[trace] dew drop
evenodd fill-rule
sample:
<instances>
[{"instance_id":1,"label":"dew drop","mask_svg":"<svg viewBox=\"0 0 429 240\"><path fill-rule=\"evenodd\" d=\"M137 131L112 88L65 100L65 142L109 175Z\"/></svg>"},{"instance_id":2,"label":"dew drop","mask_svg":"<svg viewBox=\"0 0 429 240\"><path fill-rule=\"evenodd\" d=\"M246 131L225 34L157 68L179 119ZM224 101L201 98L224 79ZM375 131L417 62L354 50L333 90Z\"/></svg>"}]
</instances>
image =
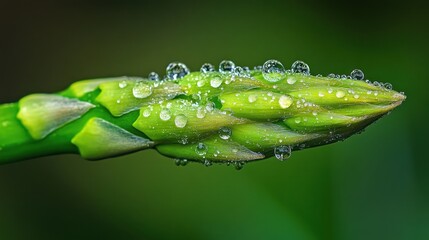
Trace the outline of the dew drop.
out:
<instances>
[{"instance_id":1,"label":"dew drop","mask_svg":"<svg viewBox=\"0 0 429 240\"><path fill-rule=\"evenodd\" d=\"M180 114L176 116L174 121L176 126L176 127L180 128L184 128L186 125L188 121L188 119L185 115L181 114Z\"/></svg>"},{"instance_id":2,"label":"dew drop","mask_svg":"<svg viewBox=\"0 0 429 240\"><path fill-rule=\"evenodd\" d=\"M305 62L301 61L297 60L299 61L296 61L292 64L291 69L293 73L301 73L305 75L309 75L310 73L310 69L308 65Z\"/></svg>"},{"instance_id":3,"label":"dew drop","mask_svg":"<svg viewBox=\"0 0 429 240\"><path fill-rule=\"evenodd\" d=\"M282 109L286 109L286 108L290 107L293 101L291 97L284 95L282 95L279 99L279 104Z\"/></svg>"},{"instance_id":4,"label":"dew drop","mask_svg":"<svg viewBox=\"0 0 429 240\"><path fill-rule=\"evenodd\" d=\"M211 79L210 84L213 88L218 88L222 83L222 79L219 77L215 77Z\"/></svg>"},{"instance_id":5,"label":"dew drop","mask_svg":"<svg viewBox=\"0 0 429 240\"><path fill-rule=\"evenodd\" d=\"M159 79L159 75L155 72L151 72L150 74L149 72L148 79L154 81L158 81Z\"/></svg>"},{"instance_id":6,"label":"dew drop","mask_svg":"<svg viewBox=\"0 0 429 240\"><path fill-rule=\"evenodd\" d=\"M285 74L285 69L281 62L280 62L276 60L269 60L265 62L262 67L262 72L264 79L265 79L270 82L276 82L282 79Z\"/></svg>"},{"instance_id":7,"label":"dew drop","mask_svg":"<svg viewBox=\"0 0 429 240\"><path fill-rule=\"evenodd\" d=\"M292 150L290 146L286 146L282 145L274 148L274 154L277 159L281 161L283 161L287 159L291 156L291 152Z\"/></svg>"},{"instance_id":8,"label":"dew drop","mask_svg":"<svg viewBox=\"0 0 429 240\"><path fill-rule=\"evenodd\" d=\"M219 136L221 139L228 140L231 136L232 132L231 128L227 127L223 127L219 129Z\"/></svg>"},{"instance_id":9,"label":"dew drop","mask_svg":"<svg viewBox=\"0 0 429 240\"><path fill-rule=\"evenodd\" d=\"M168 79L173 80L181 79L182 78L188 74L190 73L190 72L186 65L182 63L176 62L172 62L174 63L171 63L167 66L166 71Z\"/></svg>"},{"instance_id":10,"label":"dew drop","mask_svg":"<svg viewBox=\"0 0 429 240\"><path fill-rule=\"evenodd\" d=\"M294 85L292 84L296 83L297 79L293 77L288 77L287 79L287 83L291 85Z\"/></svg>"},{"instance_id":11,"label":"dew drop","mask_svg":"<svg viewBox=\"0 0 429 240\"><path fill-rule=\"evenodd\" d=\"M188 160L186 159L175 159L175 164L178 166L186 166L188 164Z\"/></svg>"},{"instance_id":12,"label":"dew drop","mask_svg":"<svg viewBox=\"0 0 429 240\"><path fill-rule=\"evenodd\" d=\"M352 79L358 80L362 80L364 79L364 75L363 71L362 71L359 69L354 69L351 73L350 75Z\"/></svg>"},{"instance_id":13,"label":"dew drop","mask_svg":"<svg viewBox=\"0 0 429 240\"><path fill-rule=\"evenodd\" d=\"M152 93L152 86L148 84L146 84L142 82L137 82L133 88L133 94L135 98L145 98L151 95Z\"/></svg>"},{"instance_id":14,"label":"dew drop","mask_svg":"<svg viewBox=\"0 0 429 240\"><path fill-rule=\"evenodd\" d=\"M220 63L219 68L219 72L222 73L230 73L234 71L235 67L235 66L234 62L233 62L229 60L224 60Z\"/></svg>"},{"instance_id":15,"label":"dew drop","mask_svg":"<svg viewBox=\"0 0 429 240\"><path fill-rule=\"evenodd\" d=\"M127 82L125 81L121 81L119 84L119 88L123 89L123 88L127 87Z\"/></svg>"},{"instance_id":16,"label":"dew drop","mask_svg":"<svg viewBox=\"0 0 429 240\"><path fill-rule=\"evenodd\" d=\"M160 111L160 115L159 115L161 120L166 121L168 121L171 117L171 113L169 109L165 108Z\"/></svg>"},{"instance_id":17,"label":"dew drop","mask_svg":"<svg viewBox=\"0 0 429 240\"><path fill-rule=\"evenodd\" d=\"M202 163L205 164L203 165L207 167L212 166L212 162L210 160L206 160Z\"/></svg>"},{"instance_id":18,"label":"dew drop","mask_svg":"<svg viewBox=\"0 0 429 240\"><path fill-rule=\"evenodd\" d=\"M206 104L206 107L205 107L208 112L212 112L213 111L215 107L213 102L210 102Z\"/></svg>"},{"instance_id":19,"label":"dew drop","mask_svg":"<svg viewBox=\"0 0 429 240\"><path fill-rule=\"evenodd\" d=\"M343 98L345 96L345 92L343 91L337 91L336 93L336 97L339 98Z\"/></svg>"},{"instance_id":20,"label":"dew drop","mask_svg":"<svg viewBox=\"0 0 429 240\"><path fill-rule=\"evenodd\" d=\"M206 113L205 114L205 110L201 107L200 106L197 110L196 117L200 119L204 118Z\"/></svg>"},{"instance_id":21,"label":"dew drop","mask_svg":"<svg viewBox=\"0 0 429 240\"><path fill-rule=\"evenodd\" d=\"M195 149L195 151L198 155L202 156L207 154L208 149L206 145L205 144L200 142L201 143L198 143Z\"/></svg>"},{"instance_id":22,"label":"dew drop","mask_svg":"<svg viewBox=\"0 0 429 240\"><path fill-rule=\"evenodd\" d=\"M213 72L215 71L215 67L211 64L210 63L207 63L203 64L200 70L201 73L206 73Z\"/></svg>"},{"instance_id":23,"label":"dew drop","mask_svg":"<svg viewBox=\"0 0 429 240\"><path fill-rule=\"evenodd\" d=\"M335 78L336 77L334 73L330 73L330 75L329 73L327 77L330 78Z\"/></svg>"},{"instance_id":24,"label":"dew drop","mask_svg":"<svg viewBox=\"0 0 429 240\"><path fill-rule=\"evenodd\" d=\"M234 166L236 170L240 170L243 169L245 162L243 161L237 161L233 163Z\"/></svg>"},{"instance_id":25,"label":"dew drop","mask_svg":"<svg viewBox=\"0 0 429 240\"><path fill-rule=\"evenodd\" d=\"M256 71L262 71L262 66L258 65L259 66L255 66L254 69Z\"/></svg>"},{"instance_id":26,"label":"dew drop","mask_svg":"<svg viewBox=\"0 0 429 240\"><path fill-rule=\"evenodd\" d=\"M245 76L245 72L243 68L238 66L234 68L234 75L241 77L244 77Z\"/></svg>"},{"instance_id":27,"label":"dew drop","mask_svg":"<svg viewBox=\"0 0 429 240\"><path fill-rule=\"evenodd\" d=\"M151 109L147 108L143 111L142 115L147 118L148 117L151 115Z\"/></svg>"},{"instance_id":28,"label":"dew drop","mask_svg":"<svg viewBox=\"0 0 429 240\"><path fill-rule=\"evenodd\" d=\"M385 88L389 90L392 90L393 87L392 84L388 83L384 83L383 87L384 85L384 89Z\"/></svg>"},{"instance_id":29,"label":"dew drop","mask_svg":"<svg viewBox=\"0 0 429 240\"><path fill-rule=\"evenodd\" d=\"M248 98L249 103L252 103L256 101L258 97L256 96L258 95L253 94L251 95L249 95Z\"/></svg>"}]
</instances>

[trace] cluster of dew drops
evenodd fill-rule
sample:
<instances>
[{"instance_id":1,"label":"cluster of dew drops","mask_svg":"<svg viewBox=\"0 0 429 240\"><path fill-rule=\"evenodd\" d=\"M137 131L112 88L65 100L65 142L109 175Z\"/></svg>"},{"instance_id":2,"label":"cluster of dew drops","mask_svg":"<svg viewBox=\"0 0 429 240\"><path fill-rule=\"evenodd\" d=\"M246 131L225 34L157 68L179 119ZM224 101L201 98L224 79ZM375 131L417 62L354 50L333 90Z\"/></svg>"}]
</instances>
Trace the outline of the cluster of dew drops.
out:
<instances>
[{"instance_id":1,"label":"cluster of dew drops","mask_svg":"<svg viewBox=\"0 0 429 240\"><path fill-rule=\"evenodd\" d=\"M290 69L286 69L280 61L276 60L268 60L261 66L255 66L253 71L261 72L265 80L272 82L277 82L284 78L285 74L290 73L294 73L306 75L310 75L310 69L309 65L302 61L297 60L292 64ZM178 62L171 62L166 69L166 75L162 78L155 72L150 72L147 79L157 82L172 80L178 80L184 77L190 73L189 69L185 64ZM228 60L223 60L219 65L218 73L225 74L229 74L233 76L252 78L252 74L250 68L245 66L244 67L238 66L232 61ZM341 75L332 73L327 75L328 78L361 80L373 85L389 89L393 89L390 83L373 82L365 80L364 72L359 69L355 69L348 75ZM146 98L152 94L152 87L146 84L138 83L133 87L133 95L137 98ZM274 148L274 155L278 160L283 161L291 157L292 147L290 146L281 145ZM205 144L200 142L196 145L195 152L199 155L205 157L209 148ZM209 63L205 63L200 67L200 72L204 74L216 72L215 66ZM224 127L219 130L219 137L225 140L229 139L232 133L230 128ZM238 170L242 169L245 163L244 161L227 161L226 165L232 165ZM184 166L190 162L186 159L175 159L176 166ZM179 119L174 122L179 127L184 127L185 122ZM221 83L214 80L210 82L212 87L218 87ZM206 166L211 166L212 162L204 159L203 164ZM120 83L121 88L125 87L127 83ZM316 77L323 77L320 73ZM218 151L213 155L220 154Z\"/></svg>"}]
</instances>

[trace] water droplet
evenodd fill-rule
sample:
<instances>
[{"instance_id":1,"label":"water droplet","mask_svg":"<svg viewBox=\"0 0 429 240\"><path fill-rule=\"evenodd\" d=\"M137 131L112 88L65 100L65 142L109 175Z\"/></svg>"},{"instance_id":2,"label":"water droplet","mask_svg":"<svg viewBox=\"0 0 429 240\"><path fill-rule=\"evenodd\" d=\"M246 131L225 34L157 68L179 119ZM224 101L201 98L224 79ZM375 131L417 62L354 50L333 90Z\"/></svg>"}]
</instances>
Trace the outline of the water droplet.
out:
<instances>
[{"instance_id":1,"label":"water droplet","mask_svg":"<svg viewBox=\"0 0 429 240\"><path fill-rule=\"evenodd\" d=\"M233 62L229 60L225 60L221 62L219 66L219 72L222 73L230 73L234 71L235 66L234 62Z\"/></svg>"},{"instance_id":2,"label":"water droplet","mask_svg":"<svg viewBox=\"0 0 429 240\"><path fill-rule=\"evenodd\" d=\"M355 99L358 99L359 97L358 93L357 95L356 93L354 96Z\"/></svg>"},{"instance_id":3,"label":"water droplet","mask_svg":"<svg viewBox=\"0 0 429 240\"><path fill-rule=\"evenodd\" d=\"M234 75L241 77L244 77L245 73L245 72L242 67L236 66L238 67L235 67L234 71Z\"/></svg>"},{"instance_id":4,"label":"water droplet","mask_svg":"<svg viewBox=\"0 0 429 240\"><path fill-rule=\"evenodd\" d=\"M200 70L201 73L206 73L213 72L215 71L215 67L211 64L210 63L207 63L203 64Z\"/></svg>"},{"instance_id":5,"label":"water droplet","mask_svg":"<svg viewBox=\"0 0 429 240\"><path fill-rule=\"evenodd\" d=\"M256 96L258 95L253 94L251 95L249 95L248 98L249 103L252 103L256 101L258 97Z\"/></svg>"},{"instance_id":6,"label":"water droplet","mask_svg":"<svg viewBox=\"0 0 429 240\"><path fill-rule=\"evenodd\" d=\"M287 82L287 83L291 85L295 83L297 80L296 78L292 77L288 77Z\"/></svg>"},{"instance_id":7,"label":"water droplet","mask_svg":"<svg viewBox=\"0 0 429 240\"><path fill-rule=\"evenodd\" d=\"M246 66L243 66L243 70L247 73L250 73L250 68Z\"/></svg>"},{"instance_id":8,"label":"water droplet","mask_svg":"<svg viewBox=\"0 0 429 240\"><path fill-rule=\"evenodd\" d=\"M296 61L292 64L291 69L293 73L301 73L305 75L309 75L310 73L310 69L308 65L302 61L298 61L300 60Z\"/></svg>"},{"instance_id":9,"label":"water droplet","mask_svg":"<svg viewBox=\"0 0 429 240\"><path fill-rule=\"evenodd\" d=\"M205 114L205 110L201 107L200 106L197 110L196 117L200 119L204 118L206 113Z\"/></svg>"},{"instance_id":10,"label":"water droplet","mask_svg":"<svg viewBox=\"0 0 429 240\"><path fill-rule=\"evenodd\" d=\"M243 161L235 161L233 164L236 170L241 170L244 166L245 162Z\"/></svg>"},{"instance_id":11,"label":"water droplet","mask_svg":"<svg viewBox=\"0 0 429 240\"><path fill-rule=\"evenodd\" d=\"M188 119L185 115L181 114L180 114L176 116L174 121L176 126L176 127L180 128L184 128L186 125L188 121Z\"/></svg>"},{"instance_id":12,"label":"water droplet","mask_svg":"<svg viewBox=\"0 0 429 240\"><path fill-rule=\"evenodd\" d=\"M175 164L178 166L186 166L188 164L188 160L186 159L175 159Z\"/></svg>"},{"instance_id":13,"label":"water droplet","mask_svg":"<svg viewBox=\"0 0 429 240\"><path fill-rule=\"evenodd\" d=\"M215 77L211 79L210 84L213 88L218 88L222 83L222 79L219 77Z\"/></svg>"},{"instance_id":14,"label":"water droplet","mask_svg":"<svg viewBox=\"0 0 429 240\"><path fill-rule=\"evenodd\" d=\"M342 76L341 74L341 79L347 79L347 75L343 74Z\"/></svg>"},{"instance_id":15,"label":"water droplet","mask_svg":"<svg viewBox=\"0 0 429 240\"><path fill-rule=\"evenodd\" d=\"M231 136L232 132L231 128L227 127L223 127L219 129L219 135L221 139L228 140Z\"/></svg>"},{"instance_id":16,"label":"water droplet","mask_svg":"<svg viewBox=\"0 0 429 240\"><path fill-rule=\"evenodd\" d=\"M151 95L152 93L152 86L143 82L137 82L133 88L133 94L135 98L145 98Z\"/></svg>"},{"instance_id":17,"label":"water droplet","mask_svg":"<svg viewBox=\"0 0 429 240\"><path fill-rule=\"evenodd\" d=\"M292 98L288 97L290 96L282 95L279 99L279 101L278 101L281 108L285 109L291 106L292 102L293 102Z\"/></svg>"},{"instance_id":18,"label":"water droplet","mask_svg":"<svg viewBox=\"0 0 429 240\"><path fill-rule=\"evenodd\" d=\"M210 160L206 160L202 163L205 164L203 165L207 167L212 166L212 162Z\"/></svg>"},{"instance_id":19,"label":"water droplet","mask_svg":"<svg viewBox=\"0 0 429 240\"><path fill-rule=\"evenodd\" d=\"M324 97L325 96L323 92L319 92L318 95L320 97Z\"/></svg>"},{"instance_id":20,"label":"water droplet","mask_svg":"<svg viewBox=\"0 0 429 240\"><path fill-rule=\"evenodd\" d=\"M275 60L269 60L264 63L262 69L263 78L270 82L276 82L282 79L285 74L285 69L283 65L279 61Z\"/></svg>"},{"instance_id":21,"label":"water droplet","mask_svg":"<svg viewBox=\"0 0 429 240\"><path fill-rule=\"evenodd\" d=\"M362 80L364 79L364 75L363 71L362 71L359 69L354 69L351 73L351 75L350 73L352 79L358 80Z\"/></svg>"},{"instance_id":22,"label":"water droplet","mask_svg":"<svg viewBox=\"0 0 429 240\"><path fill-rule=\"evenodd\" d=\"M385 88L389 90L392 90L393 87L392 84L388 83L384 83L383 87L384 85L384 89Z\"/></svg>"},{"instance_id":23,"label":"water droplet","mask_svg":"<svg viewBox=\"0 0 429 240\"><path fill-rule=\"evenodd\" d=\"M169 109L167 108L165 108L160 111L160 115L159 115L161 120L166 121L168 121L171 117L171 113Z\"/></svg>"},{"instance_id":24,"label":"water droplet","mask_svg":"<svg viewBox=\"0 0 429 240\"><path fill-rule=\"evenodd\" d=\"M207 154L208 149L206 145L205 144L200 142L201 143L198 143L195 149L195 151L198 155L202 156Z\"/></svg>"},{"instance_id":25,"label":"water droplet","mask_svg":"<svg viewBox=\"0 0 429 240\"><path fill-rule=\"evenodd\" d=\"M334 73L330 73L330 75L329 73L327 77L331 78L335 78L335 74Z\"/></svg>"},{"instance_id":26,"label":"water droplet","mask_svg":"<svg viewBox=\"0 0 429 240\"><path fill-rule=\"evenodd\" d=\"M291 152L292 150L290 146L281 145L274 148L274 154L277 159L281 161L283 161L287 159L291 156Z\"/></svg>"},{"instance_id":27,"label":"water droplet","mask_svg":"<svg viewBox=\"0 0 429 240\"><path fill-rule=\"evenodd\" d=\"M119 88L123 89L123 88L127 87L127 82L125 81L121 81L119 84Z\"/></svg>"},{"instance_id":28,"label":"water droplet","mask_svg":"<svg viewBox=\"0 0 429 240\"><path fill-rule=\"evenodd\" d=\"M345 96L345 92L343 91L337 91L336 93L336 97L339 98L343 98Z\"/></svg>"},{"instance_id":29,"label":"water droplet","mask_svg":"<svg viewBox=\"0 0 429 240\"><path fill-rule=\"evenodd\" d=\"M207 106L205 107L208 112L212 112L214 110L215 106L213 102L209 102L205 105Z\"/></svg>"},{"instance_id":30,"label":"water droplet","mask_svg":"<svg viewBox=\"0 0 429 240\"><path fill-rule=\"evenodd\" d=\"M254 69L256 71L262 71L262 66L258 65L259 66L255 66Z\"/></svg>"},{"instance_id":31,"label":"water droplet","mask_svg":"<svg viewBox=\"0 0 429 240\"><path fill-rule=\"evenodd\" d=\"M154 81L158 81L159 79L159 75L155 72L150 72L148 76L148 79Z\"/></svg>"},{"instance_id":32,"label":"water droplet","mask_svg":"<svg viewBox=\"0 0 429 240\"><path fill-rule=\"evenodd\" d=\"M152 110L148 108L147 108L143 111L142 115L147 118L148 117L151 115Z\"/></svg>"},{"instance_id":33,"label":"water droplet","mask_svg":"<svg viewBox=\"0 0 429 240\"><path fill-rule=\"evenodd\" d=\"M188 74L190 73L190 72L186 65L182 63L177 62L173 62L168 65L166 69L168 79L173 80L181 79L182 78Z\"/></svg>"}]
</instances>

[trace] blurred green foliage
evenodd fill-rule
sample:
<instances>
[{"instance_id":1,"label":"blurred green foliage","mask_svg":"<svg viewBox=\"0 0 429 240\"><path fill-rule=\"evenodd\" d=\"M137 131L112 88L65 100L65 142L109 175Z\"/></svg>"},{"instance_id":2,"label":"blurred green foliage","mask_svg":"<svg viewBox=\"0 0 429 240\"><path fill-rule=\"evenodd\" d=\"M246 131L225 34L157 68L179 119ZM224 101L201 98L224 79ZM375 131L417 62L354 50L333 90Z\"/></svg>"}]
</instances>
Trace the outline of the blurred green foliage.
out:
<instances>
[{"instance_id":1,"label":"blurred green foliage","mask_svg":"<svg viewBox=\"0 0 429 240\"><path fill-rule=\"evenodd\" d=\"M310 65L312 74L347 74L355 68L361 68L370 80L392 83L395 89L406 93L408 98L403 105L369 128L364 134L355 136L344 142L294 153L286 163L272 159L249 164L240 171L224 166L203 167L199 163L177 168L173 161L150 151L98 162L88 162L75 155L46 157L0 167L0 239L297 239L429 239L429 158L426 146L428 133L427 120L429 116L427 95L428 19L425 4L412 1L394 3L387 1L366 2L314 1L285 2L257 1L236 2L223 0L214 2L174 2L144 3L140 1L21 2L4 0L0 4L0 25L3 33L0 39L1 73L0 102L12 102L31 92L52 92L61 90L76 80L98 77L129 75L145 76L152 71L163 73L166 65L172 61L182 61L195 71L205 62L218 63L224 59L230 59L242 66L260 65L267 59L278 59L287 67L299 58Z\"/></svg>"}]
</instances>

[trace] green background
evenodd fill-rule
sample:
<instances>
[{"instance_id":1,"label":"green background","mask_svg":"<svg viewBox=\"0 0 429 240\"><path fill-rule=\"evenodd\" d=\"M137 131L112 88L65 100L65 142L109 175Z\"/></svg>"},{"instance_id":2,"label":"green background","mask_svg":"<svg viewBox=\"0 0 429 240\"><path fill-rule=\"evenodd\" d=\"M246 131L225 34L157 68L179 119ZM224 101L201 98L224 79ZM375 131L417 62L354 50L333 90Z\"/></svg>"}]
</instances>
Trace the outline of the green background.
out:
<instances>
[{"instance_id":1,"label":"green background","mask_svg":"<svg viewBox=\"0 0 429 240\"><path fill-rule=\"evenodd\" d=\"M408 98L399 108L367 129L363 134L354 136L344 142L294 153L286 163L271 159L246 165L241 171L225 166L205 167L197 163L178 168L172 160L161 156L151 150L97 162L86 161L75 155L52 156L0 166L0 239L429 239L429 156L427 147L428 125L428 32L426 5L411 1L395 2L383 1L365 2L317 1L275 2L250 0L245 2L221 1L211 2L164 2L150 4L137 1L108 1L40 2L1 1L0 6L0 82L0 103L11 102L33 92L53 92L63 89L76 80L88 78L129 75L146 76L150 71L163 72L170 61L182 61L194 71L207 61L217 65L222 59L230 59L242 66L260 65L267 59L277 59L289 67L297 58L310 64L312 74L347 74L356 67L362 69L368 79L392 83L396 90L405 92Z\"/></svg>"}]
</instances>

